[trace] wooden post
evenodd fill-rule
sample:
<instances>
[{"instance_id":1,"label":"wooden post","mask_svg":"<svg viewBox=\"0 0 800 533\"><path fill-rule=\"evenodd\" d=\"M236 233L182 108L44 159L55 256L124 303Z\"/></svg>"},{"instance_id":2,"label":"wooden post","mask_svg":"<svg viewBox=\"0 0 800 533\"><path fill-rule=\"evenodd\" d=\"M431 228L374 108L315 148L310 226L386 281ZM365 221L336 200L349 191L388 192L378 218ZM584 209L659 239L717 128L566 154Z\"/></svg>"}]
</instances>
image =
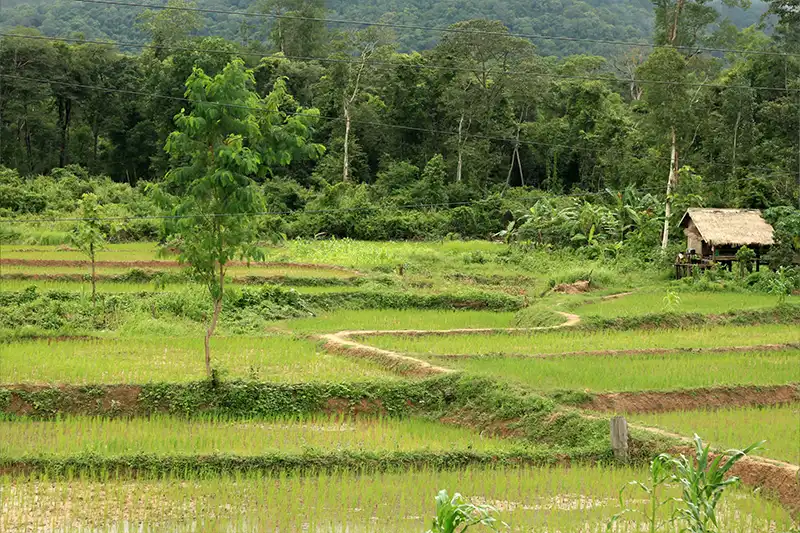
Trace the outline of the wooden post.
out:
<instances>
[{"instance_id":1,"label":"wooden post","mask_svg":"<svg viewBox=\"0 0 800 533\"><path fill-rule=\"evenodd\" d=\"M612 418L610 422L611 438L611 444L615 459L626 464L628 461L628 426L625 418L621 416L617 416Z\"/></svg>"}]
</instances>

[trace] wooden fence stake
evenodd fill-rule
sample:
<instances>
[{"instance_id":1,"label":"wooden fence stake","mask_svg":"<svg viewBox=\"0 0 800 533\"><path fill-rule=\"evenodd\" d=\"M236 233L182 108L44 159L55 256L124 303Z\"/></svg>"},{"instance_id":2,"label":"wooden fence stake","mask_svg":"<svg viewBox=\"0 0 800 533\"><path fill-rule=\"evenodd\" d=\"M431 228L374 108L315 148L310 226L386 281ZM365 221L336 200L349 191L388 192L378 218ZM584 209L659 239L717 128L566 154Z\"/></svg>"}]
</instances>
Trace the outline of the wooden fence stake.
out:
<instances>
[{"instance_id":1,"label":"wooden fence stake","mask_svg":"<svg viewBox=\"0 0 800 533\"><path fill-rule=\"evenodd\" d=\"M628 450L628 427L626 419L622 416L612 417L610 422L611 438L611 443L615 458L620 462L627 463L629 459Z\"/></svg>"}]
</instances>

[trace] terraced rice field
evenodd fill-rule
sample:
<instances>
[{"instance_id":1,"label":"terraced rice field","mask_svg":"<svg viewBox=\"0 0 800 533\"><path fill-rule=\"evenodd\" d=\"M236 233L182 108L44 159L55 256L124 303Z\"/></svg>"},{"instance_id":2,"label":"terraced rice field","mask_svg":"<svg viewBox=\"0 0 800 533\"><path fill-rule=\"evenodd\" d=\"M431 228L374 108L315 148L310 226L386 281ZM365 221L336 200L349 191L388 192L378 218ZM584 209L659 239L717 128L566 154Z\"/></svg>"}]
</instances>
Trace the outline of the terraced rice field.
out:
<instances>
[{"instance_id":1,"label":"terraced rice field","mask_svg":"<svg viewBox=\"0 0 800 533\"><path fill-rule=\"evenodd\" d=\"M576 307L573 311L582 316L588 317L595 316L608 318L626 316L635 316L652 313L662 313L668 310L679 313L722 314L733 310L754 309L762 309L776 306L779 298L774 295L748 292L731 293L727 292L678 292L679 303L667 307L664 291L637 291L623 297L603 300L595 300L590 303ZM800 303L800 297L790 296L785 299L789 303Z\"/></svg>"},{"instance_id":2,"label":"terraced rice field","mask_svg":"<svg viewBox=\"0 0 800 533\"><path fill-rule=\"evenodd\" d=\"M114 383L181 382L202 380L205 376L202 337L126 337L83 339L41 339L0 344L0 383L68 383L73 384ZM262 337L220 337L212 339L215 360L230 378L252 378L271 382L290 383L295 382L382 379L393 379L394 375L370 362L354 360L322 352L313 341L284 335L273 335Z\"/></svg>"},{"instance_id":3,"label":"terraced rice field","mask_svg":"<svg viewBox=\"0 0 800 533\"><path fill-rule=\"evenodd\" d=\"M227 476L188 480L172 479L100 482L76 479L68 482L6 478L0 480L5 512L0 517L0 531L36 530L114 532L134 528L138 531L213 532L307 531L393 532L405 533L426 531L433 504L430 486L468 493L474 502L492 504L513 531L603 532L609 517L619 511L618 490L632 479L645 479L646 473L639 469L574 466L570 468L461 469L456 471L421 470L395 473L325 474L307 477L289 476ZM787 530L792 522L785 510L746 489L733 489L718 512L721 531L736 533L758 533ZM617 532L637 532L646 527L643 518L630 513L611 530ZM635 494L628 504L642 511L647 502ZM664 506L660 518L668 517L672 506ZM78 502L93 502L89 505L73 505Z\"/></svg>"},{"instance_id":4,"label":"terraced rice field","mask_svg":"<svg viewBox=\"0 0 800 533\"><path fill-rule=\"evenodd\" d=\"M294 332L311 333L327 333L345 330L405 330L409 329L438 330L469 328L501 328L514 327L516 314L511 312L452 310L382 310L368 309L366 310L339 310L321 313L317 317L294 319L280 322L281 327Z\"/></svg>"},{"instance_id":5,"label":"terraced rice field","mask_svg":"<svg viewBox=\"0 0 800 533\"><path fill-rule=\"evenodd\" d=\"M558 356L543 358L508 358L498 357L476 358L428 358L433 362L471 373L505 380L535 389L543 390L562 389L600 392L617 391L670 390L739 385L765 385L800 383L800 350L770 352L696 353L673 353L648 355L578 356Z\"/></svg>"},{"instance_id":6,"label":"terraced rice field","mask_svg":"<svg viewBox=\"0 0 800 533\"><path fill-rule=\"evenodd\" d=\"M680 434L689 435L697 433L716 443L722 448L734 448L760 440L766 441L757 454L763 456L800 465L800 403L791 405L768 407L746 407L711 410L693 410L631 416L631 421L645 425L657 427Z\"/></svg>"},{"instance_id":7,"label":"terraced rice field","mask_svg":"<svg viewBox=\"0 0 800 533\"><path fill-rule=\"evenodd\" d=\"M55 294L60 291L89 293L88 282L51 277L88 273L78 252L50 247L3 246L3 260L29 260L29 264L3 264L1 275L41 275L44 279L0 280L0 296L7 313L0 350L0 532L105 532L422 532L429 528L438 489L460 492L475 504L492 504L512 531L579 533L638 533L649 529L640 515L628 513L608 531L607 522L620 510L619 491L633 480L646 481L648 458L679 445L666 434L699 435L719 448L738 447L767 438L763 456L800 463L799 405L639 414L665 394L708 397L700 388L755 386L783 385L787 396L800 381L800 315L764 313L763 324L715 325L677 329L661 328L597 329L598 321L570 319L568 328L471 334L441 331L561 324L568 318L555 311L573 310L583 317L613 318L663 312L662 288L602 301L599 295L628 290L628 280L645 274L619 273L626 280L589 294L542 294L547 283L574 279L559 261L535 251L526 256L501 244L485 242L377 243L334 241L290 241L266 250L268 260L283 264L233 267L229 276L272 276L307 280L298 295L236 288L211 341L214 379L205 374L203 341L209 308L205 287L177 282L156 289L169 294L130 296L141 291L156 292L154 282L99 281L100 301ZM789 467L763 475L764 463L753 459L748 485L727 490L718 513L721 533L785 533L800 516L800 499L787 490L795 472ZM607 418L614 409L591 401L630 396L638 409L625 410L631 424L661 427L661 433L632 432L633 465L612 462ZM777 298L764 294L681 292L677 313L721 314L732 310L771 309ZM177 263L158 263L154 243L111 245L99 258L101 275L127 274L134 267L179 274ZM637 511L648 505L642 492L631 491L625 503ZM731 397L745 405L753 400L737 388ZM428 361L437 367L418 374L409 370ZM668 518L676 502L661 508L661 519ZM337 336L338 331L390 332ZM474 309L516 309L525 301L524 310L500 312ZM673 484L661 496L679 496ZM40 292L18 293L33 284ZM589 263L586 272L605 265Z\"/></svg>"},{"instance_id":8,"label":"terraced rice field","mask_svg":"<svg viewBox=\"0 0 800 533\"><path fill-rule=\"evenodd\" d=\"M204 286L187 283L169 283L157 285L153 282L127 282L103 281L98 288L98 293L103 294L152 292L180 292L190 288L194 290L204 292L209 290ZM7 279L0 281L0 289L7 291L20 291L32 286L41 291L64 291L91 294L91 285L89 280L84 281L44 280L29 280ZM328 286L303 286L289 287L302 294L342 293L349 292L357 292L363 289L357 286L343 285L332 285ZM292 280L285 280L289 284Z\"/></svg>"},{"instance_id":9,"label":"terraced rice field","mask_svg":"<svg viewBox=\"0 0 800 533\"><path fill-rule=\"evenodd\" d=\"M227 277L232 278L244 278L251 276L282 278L352 278L356 276L355 272L327 268L323 265L312 267L303 267L288 265L267 265L254 263L249 266L232 266L227 269ZM73 275L90 276L90 264L63 264L43 262L38 264L2 264L2 272L6 275L25 275L29 277L49 277L61 275ZM178 272L186 267L174 261L158 261L153 262L136 262L112 263L108 264L101 262L96 263L96 275L101 276L117 276L129 273L133 268L153 272Z\"/></svg>"},{"instance_id":10,"label":"terraced rice field","mask_svg":"<svg viewBox=\"0 0 800 533\"><path fill-rule=\"evenodd\" d=\"M568 329L546 332L541 331L513 334L504 333L475 335L421 336L385 335L363 338L364 342L381 348L407 353L430 355L468 354L473 355L508 354L558 354L566 352L600 351L605 350L680 349L717 348L724 346L752 346L765 344L800 343L800 327L785 324L755 326L711 326L699 328L671 329L637 329L625 331L608 330L581 332Z\"/></svg>"},{"instance_id":11,"label":"terraced rice field","mask_svg":"<svg viewBox=\"0 0 800 533\"><path fill-rule=\"evenodd\" d=\"M274 453L300 453L316 450L323 452L351 451L390 452L471 450L477 452L499 451L525 447L524 442L479 435L469 429L417 418L351 417L344 415L321 415L259 419L212 417L187 418L167 415L156 415L146 418L112 418L81 416L69 416L48 420L13 417L0 418L0 457L15 458L42 456L66 456L90 452L104 455L165 454L197 455L223 453L250 456Z\"/></svg>"}]
</instances>

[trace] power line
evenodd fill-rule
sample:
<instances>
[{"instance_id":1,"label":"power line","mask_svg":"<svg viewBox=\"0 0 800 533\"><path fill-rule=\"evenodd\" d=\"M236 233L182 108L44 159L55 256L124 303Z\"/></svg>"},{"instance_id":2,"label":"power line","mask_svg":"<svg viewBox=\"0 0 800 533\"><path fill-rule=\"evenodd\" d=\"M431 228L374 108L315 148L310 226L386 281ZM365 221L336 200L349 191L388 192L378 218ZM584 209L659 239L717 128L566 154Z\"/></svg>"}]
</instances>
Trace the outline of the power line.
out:
<instances>
[{"instance_id":1,"label":"power line","mask_svg":"<svg viewBox=\"0 0 800 533\"><path fill-rule=\"evenodd\" d=\"M52 84L100 91L171 100L189 103L197 103L190 99L183 97L123 89L47 79L34 78L0 73L0 77L46 84ZM638 156L642 154L611 149L607 147L577 147L573 145L543 142L478 134L467 134L468 138L483 140L494 142L515 143L523 145L562 149L574 152L592 153L603 151L607 153L615 151L622 155ZM453 131L368 121L351 120L351 124L355 124L448 136L454 136L459 133ZM203 101L203 105L211 105L255 111L262 111L264 109L245 105L221 102ZM332 117L318 114L286 111L287 115L297 116L334 121L342 121L342 117ZM746 166L741 168L766 171L773 175L794 175L767 167ZM708 163L731 167L734 165L713 160Z\"/></svg>"},{"instance_id":2,"label":"power line","mask_svg":"<svg viewBox=\"0 0 800 533\"><path fill-rule=\"evenodd\" d=\"M272 56L240 50L233 51L220 49L177 46L165 46L128 42L99 41L82 39L8 33L0 33L0 37L16 38L82 44L92 44L100 46L113 46L123 48L148 48L179 51L210 53L243 57L276 58L282 57L289 60L316 61L324 63L355 64L362 63L353 59L313 56ZM609 76L567 75L529 71L506 70L502 74L523 76L534 78L591 81L601 81L610 83L648 85L658 85L713 88L714 89L736 89L785 92L800 92L800 88L721 84L663 80L647 80L631 78L621 78ZM429 69L461 72L482 73L479 69L464 67L441 65L431 63L419 64L410 64L402 62L368 60L363 62L370 65L411 68L419 70Z\"/></svg>"},{"instance_id":3,"label":"power line","mask_svg":"<svg viewBox=\"0 0 800 533\"><path fill-rule=\"evenodd\" d=\"M716 53L729 53L780 56L800 56L800 54L762 50L752 50L691 46L676 46L658 45L645 42L636 42L562 36L550 36L542 34L535 34L478 30L449 27L445 28L420 25L365 21L293 15L224 10L194 7L161 5L107 0L73 0L83 3L133 7L161 10L169 10L210 14L229 15L264 18L282 20L295 20L335 24L437 32L456 34L479 35L502 37L513 37L534 40L543 40L573 42L583 42L618 46L641 47L653 49L668 48Z\"/></svg>"}]
</instances>

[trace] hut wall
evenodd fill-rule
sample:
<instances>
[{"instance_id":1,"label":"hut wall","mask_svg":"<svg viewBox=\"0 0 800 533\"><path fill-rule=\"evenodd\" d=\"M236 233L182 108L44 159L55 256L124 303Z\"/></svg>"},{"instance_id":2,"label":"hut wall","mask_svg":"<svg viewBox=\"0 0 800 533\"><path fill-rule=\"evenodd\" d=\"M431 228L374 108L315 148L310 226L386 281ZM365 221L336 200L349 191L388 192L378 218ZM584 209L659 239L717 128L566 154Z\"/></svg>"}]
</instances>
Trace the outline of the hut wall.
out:
<instances>
[{"instance_id":1,"label":"hut wall","mask_svg":"<svg viewBox=\"0 0 800 533\"><path fill-rule=\"evenodd\" d=\"M696 226L693 221L689 220L687 226L684 230L684 232L687 238L687 251L694 249L699 254L705 254L702 238Z\"/></svg>"}]
</instances>

